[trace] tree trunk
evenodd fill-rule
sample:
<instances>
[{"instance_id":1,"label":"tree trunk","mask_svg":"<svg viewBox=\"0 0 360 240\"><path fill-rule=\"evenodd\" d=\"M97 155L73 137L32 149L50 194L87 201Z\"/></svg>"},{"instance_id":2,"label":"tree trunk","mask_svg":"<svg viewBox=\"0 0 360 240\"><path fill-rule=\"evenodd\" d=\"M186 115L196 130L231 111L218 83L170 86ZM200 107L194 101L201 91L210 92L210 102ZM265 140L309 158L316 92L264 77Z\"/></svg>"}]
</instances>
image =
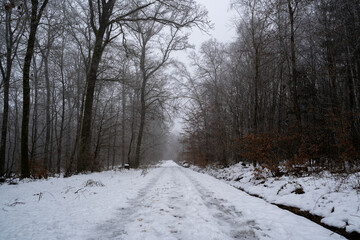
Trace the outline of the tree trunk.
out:
<instances>
[{"instance_id":1,"label":"tree trunk","mask_svg":"<svg viewBox=\"0 0 360 240\"><path fill-rule=\"evenodd\" d=\"M138 168L140 164L141 153L141 149L143 134L144 129L145 125L146 109L145 95L146 79L142 81L143 82L141 90L141 103L140 118L140 122L137 140L135 155L135 159L133 165L134 168Z\"/></svg>"},{"instance_id":2,"label":"tree trunk","mask_svg":"<svg viewBox=\"0 0 360 240\"><path fill-rule=\"evenodd\" d=\"M86 79L87 85L86 90L84 110L80 140L80 149L79 156L77 164L77 173L82 172L88 170L89 162L92 158L90 144L91 146L91 135L92 115L92 111L94 96L95 87L96 83L99 64L101 60L102 55L104 48L104 36L109 23L110 16L111 16L115 0L111 0L105 4L102 9L103 11L99 20L100 24L99 29L96 30L96 38L90 65L88 71Z\"/></svg>"},{"instance_id":3,"label":"tree trunk","mask_svg":"<svg viewBox=\"0 0 360 240\"><path fill-rule=\"evenodd\" d=\"M126 116L126 108L125 110L126 106L126 96L125 83L122 87L122 167L124 167L125 163L125 132L126 126L125 127Z\"/></svg>"},{"instance_id":4,"label":"tree trunk","mask_svg":"<svg viewBox=\"0 0 360 240\"><path fill-rule=\"evenodd\" d=\"M131 97L132 109L132 114L131 129L131 134L129 144L127 156L128 158L128 164L130 164L132 165L131 159L132 147L134 139L134 133L135 117L135 102L134 97Z\"/></svg>"},{"instance_id":5,"label":"tree trunk","mask_svg":"<svg viewBox=\"0 0 360 240\"><path fill-rule=\"evenodd\" d=\"M64 61L63 50L61 54L60 69L61 74L62 94L62 108L61 117L60 130L58 142L57 151L57 158L56 171L59 175L60 173L61 167L61 163L62 145L62 140L64 133L65 112L66 98L65 94L66 88L65 84L64 71L63 66L64 68ZM63 43L63 48L64 46L64 41Z\"/></svg>"},{"instance_id":6,"label":"tree trunk","mask_svg":"<svg viewBox=\"0 0 360 240\"><path fill-rule=\"evenodd\" d=\"M145 62L146 60L146 42L144 42L142 48L140 59L140 70L142 79L142 83L140 91L140 122L138 134L137 139L136 149L135 153L135 157L133 165L134 168L138 168L140 164L141 150L142 141L144 128L145 124L146 110L146 102L145 95L146 87L148 79L148 76L146 72Z\"/></svg>"},{"instance_id":7,"label":"tree trunk","mask_svg":"<svg viewBox=\"0 0 360 240\"><path fill-rule=\"evenodd\" d=\"M297 83L297 68L296 63L295 42L295 25L294 16L297 6L297 2L295 7L293 8L291 4L291 0L288 0L288 5L290 24L290 36L291 58L291 66L292 70L291 77L291 88L293 107L296 119L296 125L297 129L301 134L302 130L301 115L300 107L298 102Z\"/></svg>"},{"instance_id":8,"label":"tree trunk","mask_svg":"<svg viewBox=\"0 0 360 240\"><path fill-rule=\"evenodd\" d=\"M39 99L38 95L39 91L38 92L39 87L39 83L38 70L36 62L36 58L33 62L33 80L34 84L33 95L33 107L32 120L31 141L31 147L29 161L30 159L29 165L31 169L33 165L34 167L34 162L36 158L37 154L37 150L38 130L38 99ZM42 63L41 63L39 68L41 68ZM33 57L35 58L35 54Z\"/></svg>"},{"instance_id":9,"label":"tree trunk","mask_svg":"<svg viewBox=\"0 0 360 240\"><path fill-rule=\"evenodd\" d=\"M77 164L77 173L87 170L88 161L91 156L90 152L91 136L92 113L92 109L94 97L94 93L97 73L98 66L100 61L102 48L102 37L100 41L97 37L97 39L93 55L91 64L87 78L87 85L85 98L84 113L82 122L82 126L80 138L80 149L79 156Z\"/></svg>"},{"instance_id":10,"label":"tree trunk","mask_svg":"<svg viewBox=\"0 0 360 240\"><path fill-rule=\"evenodd\" d=\"M6 149L7 135L9 108L9 86L11 66L9 66L9 62L7 62L7 67L5 77L3 77L4 89L4 98L3 115L1 132L1 136L0 157L0 177L5 173L5 169Z\"/></svg>"},{"instance_id":11,"label":"tree trunk","mask_svg":"<svg viewBox=\"0 0 360 240\"><path fill-rule=\"evenodd\" d=\"M38 0L31 0L31 6L32 4L31 12L31 16L30 29L26 52L24 60L23 71L23 114L22 119L21 142L21 178L26 178L30 177L29 161L28 156L28 135L30 108L30 85L29 81L30 77L30 70L31 62L34 51L34 47L36 36L37 27L38 27L42 13L48 2L48 0L44 0L44 1L38 13Z\"/></svg>"},{"instance_id":12,"label":"tree trunk","mask_svg":"<svg viewBox=\"0 0 360 240\"><path fill-rule=\"evenodd\" d=\"M0 69L3 80L4 95L3 110L3 117L1 127L0 154L0 177L8 170L10 158L10 151L11 147L9 146L7 151L7 145L8 137L10 137L10 132L8 131L9 115L9 105L10 83L13 61L16 55L20 40L23 34L23 24L21 24L22 18L18 15L14 20L12 17L13 13L13 9L19 7L19 6L15 4L14 5L6 4L9 8L6 10L5 8L5 34L4 38L6 46L6 53L4 56L6 60L6 69L4 69L1 60L0 63ZM15 26L13 29L12 24L15 20L16 22Z\"/></svg>"},{"instance_id":13,"label":"tree trunk","mask_svg":"<svg viewBox=\"0 0 360 240\"><path fill-rule=\"evenodd\" d=\"M118 117L118 113L117 115L115 125L114 137L113 142L113 146L112 150L113 148L112 164L112 169L114 169L116 156L116 147L117 137L117 133ZM122 162L123 162L122 166L124 167L124 159L123 157ZM124 146L122 146L123 152L124 150ZM109 144L109 150L110 148L110 142ZM123 155L124 158L126 156ZM124 152L122 153L124 154Z\"/></svg>"},{"instance_id":14,"label":"tree trunk","mask_svg":"<svg viewBox=\"0 0 360 240\"><path fill-rule=\"evenodd\" d=\"M7 44L6 63L6 71L3 68L1 64L1 72L3 77L4 91L3 117L2 121L1 134L0 157L0 178L5 172L6 147L7 137L8 120L9 110L9 94L12 60L11 56L12 50L12 38L10 25L11 13L7 13L6 16L7 20L6 25L6 40Z\"/></svg>"},{"instance_id":15,"label":"tree trunk","mask_svg":"<svg viewBox=\"0 0 360 240\"><path fill-rule=\"evenodd\" d=\"M50 109L51 101L50 79L49 74L48 58L49 54L49 51L48 49L44 55L44 72L46 91L46 107L45 105L46 113L46 125L44 149L44 156L43 167L48 170L49 164L49 147L50 143L51 125Z\"/></svg>"},{"instance_id":16,"label":"tree trunk","mask_svg":"<svg viewBox=\"0 0 360 240\"><path fill-rule=\"evenodd\" d=\"M255 100L254 113L254 118L253 120L254 128L253 130L256 135L258 132L258 110L259 106L258 95L259 75L259 64L260 66L259 59L259 52L256 46L255 49L255 70L254 89L254 96Z\"/></svg>"}]
</instances>

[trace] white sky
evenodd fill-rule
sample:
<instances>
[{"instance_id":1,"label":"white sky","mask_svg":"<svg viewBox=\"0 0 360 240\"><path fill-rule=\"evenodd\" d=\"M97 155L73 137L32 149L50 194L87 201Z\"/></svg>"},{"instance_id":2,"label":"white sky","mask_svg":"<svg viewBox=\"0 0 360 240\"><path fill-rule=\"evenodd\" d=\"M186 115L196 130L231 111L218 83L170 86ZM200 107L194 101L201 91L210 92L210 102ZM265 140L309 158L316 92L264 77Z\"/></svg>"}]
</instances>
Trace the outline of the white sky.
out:
<instances>
[{"instance_id":1,"label":"white sky","mask_svg":"<svg viewBox=\"0 0 360 240\"><path fill-rule=\"evenodd\" d=\"M215 38L221 42L229 42L234 40L236 33L234 25L232 21L235 16L235 11L230 9L230 0L195 0L200 4L206 7L208 14L209 18L214 25L214 29L209 32L210 36L195 28L190 38L190 43L196 45L197 49L201 44L201 43L207 40L212 37Z\"/></svg>"},{"instance_id":2,"label":"white sky","mask_svg":"<svg viewBox=\"0 0 360 240\"><path fill-rule=\"evenodd\" d=\"M211 38L215 38L219 41L224 43L233 41L236 35L236 31L234 26L233 21L236 15L235 11L230 9L230 0L195 0L200 4L204 6L208 11L208 16L210 20L214 27L208 33L204 33L198 29L194 28L189 39L189 44L195 45L196 49L199 49L202 43L210 39ZM194 51L191 48L190 50L181 52L177 52L173 54L173 57L178 59L185 63L185 64L189 65L187 56L190 51Z\"/></svg>"}]
</instances>

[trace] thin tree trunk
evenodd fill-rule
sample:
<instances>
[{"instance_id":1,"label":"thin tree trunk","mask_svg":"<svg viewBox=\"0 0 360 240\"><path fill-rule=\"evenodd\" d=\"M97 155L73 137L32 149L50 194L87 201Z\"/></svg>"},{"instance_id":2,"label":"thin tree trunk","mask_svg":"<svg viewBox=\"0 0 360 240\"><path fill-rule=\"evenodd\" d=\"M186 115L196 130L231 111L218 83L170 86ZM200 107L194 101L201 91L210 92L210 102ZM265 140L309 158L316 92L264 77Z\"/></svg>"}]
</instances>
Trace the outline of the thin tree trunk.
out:
<instances>
[{"instance_id":1,"label":"thin tree trunk","mask_svg":"<svg viewBox=\"0 0 360 240\"><path fill-rule=\"evenodd\" d=\"M78 111L77 118L78 121L77 122L76 135L72 152L70 158L69 163L65 172L65 176L69 176L71 175L73 171L72 167L75 159L75 155L76 155L80 140L81 128L82 128L81 121L82 117L83 119L83 113L85 98L85 94L84 92L80 94L80 91L78 91L78 97L79 96L76 102L77 102L77 107ZM77 80L77 86L78 90L80 89L80 74L78 71ZM80 95L81 97L81 103L80 100Z\"/></svg>"},{"instance_id":2,"label":"thin tree trunk","mask_svg":"<svg viewBox=\"0 0 360 240\"><path fill-rule=\"evenodd\" d=\"M131 130L131 135L129 143L128 154L127 153L128 160L128 164L131 164L132 166L131 158L132 146L134 139L134 133L135 117L135 105L134 107L135 103L133 96L131 100L131 102L133 107L132 108L132 116L131 127L130 132Z\"/></svg>"},{"instance_id":3,"label":"thin tree trunk","mask_svg":"<svg viewBox=\"0 0 360 240\"><path fill-rule=\"evenodd\" d=\"M259 76L259 55L258 49L255 47L256 48L255 53L255 70L254 89L254 96L255 100L254 109L254 118L253 120L254 128L253 130L255 134L258 133L258 111L259 105L258 94Z\"/></svg>"},{"instance_id":4,"label":"thin tree trunk","mask_svg":"<svg viewBox=\"0 0 360 240\"><path fill-rule=\"evenodd\" d=\"M126 110L125 112L126 104L126 95L125 85L123 85L122 88L122 167L124 167L125 163L125 133L126 125L125 127L126 115Z\"/></svg>"},{"instance_id":5,"label":"thin tree trunk","mask_svg":"<svg viewBox=\"0 0 360 240\"><path fill-rule=\"evenodd\" d=\"M296 63L295 42L295 28L294 24L295 24L294 16L297 6L297 2L295 7L294 8L291 4L291 0L288 0L288 6L290 22L290 36L291 58L291 65L292 71L291 76L291 89L293 105L295 115L296 119L296 125L297 129L301 134L302 130L302 126L301 115L300 107L298 102L297 83L297 68Z\"/></svg>"},{"instance_id":6,"label":"thin tree trunk","mask_svg":"<svg viewBox=\"0 0 360 240\"><path fill-rule=\"evenodd\" d=\"M45 169L49 169L49 147L50 143L51 125L50 107L51 105L51 96L50 83L49 70L48 61L49 51L48 49L44 55L43 54L44 62L44 68L45 66L44 73L45 80L46 94L46 107L45 105L46 113L46 130L44 148L44 157L43 166Z\"/></svg>"},{"instance_id":7,"label":"thin tree trunk","mask_svg":"<svg viewBox=\"0 0 360 240\"><path fill-rule=\"evenodd\" d=\"M112 164L112 169L114 169L116 156L116 148L117 134L117 130L118 120L116 117L115 129L113 143L113 149ZM124 165L125 164L121 165L124 166Z\"/></svg>"},{"instance_id":8,"label":"thin tree trunk","mask_svg":"<svg viewBox=\"0 0 360 240\"><path fill-rule=\"evenodd\" d=\"M96 139L96 143L94 153L93 155L94 157L91 171L98 170L100 166L98 162L98 156L101 149L100 149L102 141L103 128L104 126L105 114L107 111L107 106L109 102L109 100L108 100L103 108L103 110L101 114L100 123L98 124L100 124L97 135ZM100 97L99 98L98 96L96 105L99 105Z\"/></svg>"},{"instance_id":9,"label":"thin tree trunk","mask_svg":"<svg viewBox=\"0 0 360 240\"><path fill-rule=\"evenodd\" d=\"M13 61L16 55L20 40L23 34L23 26L21 17L17 17L16 24L14 28L12 28L12 23L16 20L12 18L13 8L19 7L18 6L7 4L10 9L5 10L5 31L6 55L5 53L6 61L6 69L4 69L2 64L0 61L0 68L1 74L3 78L4 98L3 109L3 117L1 127L0 153L0 178L8 169L8 164L10 156L10 147L6 151L7 145L8 134L9 104L9 99L10 81ZM5 169L6 162L8 163ZM6 157L8 160L6 161Z\"/></svg>"},{"instance_id":10,"label":"thin tree trunk","mask_svg":"<svg viewBox=\"0 0 360 240\"><path fill-rule=\"evenodd\" d=\"M66 91L64 75L64 68L63 70L64 65L63 54L63 50L61 55L60 70L61 74L62 94L62 110L61 115L60 132L58 141L57 154L57 160L56 171L59 175L61 168L61 163L62 145L62 141L64 129L65 115L65 107L66 103L65 98L65 91Z\"/></svg>"},{"instance_id":11,"label":"thin tree trunk","mask_svg":"<svg viewBox=\"0 0 360 240\"><path fill-rule=\"evenodd\" d=\"M33 73L34 91L34 98L33 103L34 109L33 107L32 126L31 142L30 159L30 169L33 165L34 167L34 162L36 158L37 152L38 129L38 91L39 85L38 70L36 60L33 63L33 69L34 75ZM41 65L40 63L40 69L41 67L42 63Z\"/></svg>"},{"instance_id":12,"label":"thin tree trunk","mask_svg":"<svg viewBox=\"0 0 360 240\"><path fill-rule=\"evenodd\" d=\"M145 124L146 111L145 109L146 107L145 102L145 98L142 93L141 96L141 104L140 119L140 123L137 140L135 155L135 159L133 165L134 168L138 168L140 164L141 150L142 141L144 128Z\"/></svg>"}]
</instances>

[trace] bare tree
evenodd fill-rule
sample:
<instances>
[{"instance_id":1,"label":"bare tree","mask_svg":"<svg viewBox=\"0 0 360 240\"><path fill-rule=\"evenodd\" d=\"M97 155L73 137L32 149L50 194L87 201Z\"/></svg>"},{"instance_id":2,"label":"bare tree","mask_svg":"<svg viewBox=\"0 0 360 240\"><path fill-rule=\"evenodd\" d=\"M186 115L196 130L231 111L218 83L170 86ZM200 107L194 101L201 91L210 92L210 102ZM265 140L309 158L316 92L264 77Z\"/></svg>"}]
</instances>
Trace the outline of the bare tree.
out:
<instances>
[{"instance_id":1,"label":"bare tree","mask_svg":"<svg viewBox=\"0 0 360 240\"><path fill-rule=\"evenodd\" d=\"M90 15L90 24L95 35L95 41L87 77L87 86L80 142L80 149L77 167L77 172L81 172L87 169L86 161L92 158L90 153L91 125L93 101L93 97L96 83L98 69L102 54L107 44L118 35L121 34L121 27L114 36L112 35L115 31L115 24L120 24L120 28L124 23L144 20L156 21L164 24L171 25L179 29L183 27L188 27L195 24L201 24L206 14L198 9L193 1L187 1L183 3L178 3L174 1L170 1L166 4L160 1L142 2L131 4L120 4L118 7L120 11L116 11L116 15L112 15L116 0L102 1L98 1L96 5L92 0L89 1ZM165 6L170 10L163 12L154 12L149 8L153 6ZM139 15L140 11L144 12L142 16ZM181 13L186 15L181 17ZM174 14L177 18L172 18ZM149 9L148 13L144 10Z\"/></svg>"},{"instance_id":2,"label":"bare tree","mask_svg":"<svg viewBox=\"0 0 360 240\"><path fill-rule=\"evenodd\" d=\"M198 60L198 67L205 74L196 76L198 83L192 78L186 77L192 93L191 104L186 116L187 123L184 135L185 149L199 165L218 163L217 152L219 148L207 147L217 140L225 139L231 147L229 155L235 163L239 160L257 163L266 168L275 175L280 174L279 164L285 160L287 170L295 172L298 165L308 165L326 167L335 171L343 171L351 166L356 166L360 140L358 105L359 70L359 3L351 0L342 2L330 0L307 1L289 0L255 1L251 0L241 1L234 0L233 4L238 10L240 18L238 22L238 39L223 51L224 58L217 56L216 60L224 59L224 74L217 74L217 79L209 83L207 79L214 79L215 67L206 67L206 55ZM215 133L221 122L228 123L221 126L222 133L209 141L211 134ZM216 106L221 110L215 112ZM214 48L211 53L216 54ZM222 80L225 84L219 85ZM205 157L206 153L211 157Z\"/></svg>"},{"instance_id":3,"label":"bare tree","mask_svg":"<svg viewBox=\"0 0 360 240\"><path fill-rule=\"evenodd\" d=\"M26 52L24 60L23 71L23 114L22 119L21 142L21 177L24 178L30 177L29 161L28 156L28 134L30 107L30 86L29 82L30 76L30 70L31 62L33 55L37 29L39 24L44 10L49 0L45 0L40 4L38 0L31 0L30 29L27 44Z\"/></svg>"},{"instance_id":4,"label":"bare tree","mask_svg":"<svg viewBox=\"0 0 360 240\"><path fill-rule=\"evenodd\" d=\"M87 162L93 158L90 153L92 112L93 108L94 93L97 77L98 69L104 49L109 42L115 37L111 35L113 32L114 24L124 21L137 12L154 4L155 2L146 3L128 7L124 9L118 16L113 16L113 11L116 0L103 1L97 0L95 4L93 0L89 0L90 22L92 30L95 35L95 41L88 70L86 82L87 83L83 117L81 134L79 155L77 163L77 172L81 172L87 170L88 165Z\"/></svg>"},{"instance_id":5,"label":"bare tree","mask_svg":"<svg viewBox=\"0 0 360 240\"><path fill-rule=\"evenodd\" d=\"M171 52L185 49L188 47L187 40L187 35L181 36L180 28L172 28L168 29L161 23L154 21L150 21L148 22L137 22L133 29L137 43L139 46L139 67L141 75L140 98L140 122L136 146L134 163L132 165L136 168L140 165L141 149L147 111L151 104L155 103L156 101L160 101L161 95L150 96L149 81L161 68L165 67L169 59ZM157 60L155 55L150 55L151 50L153 53L155 48L158 48L157 54L161 56ZM191 23L180 22L178 23L184 26ZM155 11L159 13L162 11L161 7ZM175 17L174 19L170 19L170 21L179 21ZM166 30L170 32L169 37L166 33Z\"/></svg>"},{"instance_id":6,"label":"bare tree","mask_svg":"<svg viewBox=\"0 0 360 240\"><path fill-rule=\"evenodd\" d=\"M5 59L0 58L0 68L3 81L1 85L3 85L4 91L4 98L2 120L1 128L0 159L0 177L4 174L7 169L5 169L7 144L8 129L9 109L9 105L10 83L14 59L17 53L18 46L20 41L23 34L24 26L24 20L20 13L23 11L22 6L18 5L12 5L9 3L3 5L4 9L3 10L4 15L0 15L2 16L5 27L2 32L3 39L0 40L5 42L3 45L5 49L1 46L0 55L4 52ZM18 8L17 12L14 8Z\"/></svg>"}]
</instances>

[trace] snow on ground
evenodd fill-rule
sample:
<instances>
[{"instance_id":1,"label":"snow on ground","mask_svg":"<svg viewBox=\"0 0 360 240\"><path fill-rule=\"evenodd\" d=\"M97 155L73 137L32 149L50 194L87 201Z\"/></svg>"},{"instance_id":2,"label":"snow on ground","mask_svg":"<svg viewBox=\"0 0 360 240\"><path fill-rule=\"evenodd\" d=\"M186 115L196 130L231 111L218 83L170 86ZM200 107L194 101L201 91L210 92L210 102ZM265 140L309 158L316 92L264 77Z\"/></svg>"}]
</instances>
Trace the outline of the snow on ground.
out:
<instances>
[{"instance_id":1,"label":"snow on ground","mask_svg":"<svg viewBox=\"0 0 360 240\"><path fill-rule=\"evenodd\" d=\"M86 239L87 234L99 224L103 223L120 207L128 207L128 199L134 197L142 186L147 183L147 179L141 176L141 172L137 171L125 171L121 172L107 171L109 172L96 173L85 175L79 175L68 178L51 178L47 180L40 180L32 181L26 180L16 185L5 185L0 186L0 239ZM95 184L86 184L89 180L93 180ZM96 182L104 184L97 186Z\"/></svg>"},{"instance_id":2,"label":"snow on ground","mask_svg":"<svg viewBox=\"0 0 360 240\"><path fill-rule=\"evenodd\" d=\"M125 171L117 172L111 171L86 175L80 175L67 178L54 178L38 181L26 181L16 185L0 185L0 239L144 239L169 239L217 239L221 240L232 239L315 239L344 239L338 235L306 219L280 209L260 199L252 197L213 177L180 167L171 161L166 161L154 168L144 171Z\"/></svg>"},{"instance_id":3,"label":"snow on ground","mask_svg":"<svg viewBox=\"0 0 360 240\"><path fill-rule=\"evenodd\" d=\"M224 179L233 186L242 188L249 193L259 195L267 201L273 203L296 207L316 215L323 217L322 222L328 225L343 228L345 227L348 232L358 231L360 234L360 173L350 175L345 177L332 175L328 173L324 173L318 176L296 178L294 177L285 176L278 178L271 177L261 178L255 181L254 174L254 168L251 166L244 166L240 163L228 168L222 169L213 169L209 168L203 171L219 179ZM294 190L302 188L305 193L301 194L296 194Z\"/></svg>"},{"instance_id":4,"label":"snow on ground","mask_svg":"<svg viewBox=\"0 0 360 240\"><path fill-rule=\"evenodd\" d=\"M156 166L161 167L178 167L179 165L174 162L175 161L169 160L164 160L162 161Z\"/></svg>"}]
</instances>

